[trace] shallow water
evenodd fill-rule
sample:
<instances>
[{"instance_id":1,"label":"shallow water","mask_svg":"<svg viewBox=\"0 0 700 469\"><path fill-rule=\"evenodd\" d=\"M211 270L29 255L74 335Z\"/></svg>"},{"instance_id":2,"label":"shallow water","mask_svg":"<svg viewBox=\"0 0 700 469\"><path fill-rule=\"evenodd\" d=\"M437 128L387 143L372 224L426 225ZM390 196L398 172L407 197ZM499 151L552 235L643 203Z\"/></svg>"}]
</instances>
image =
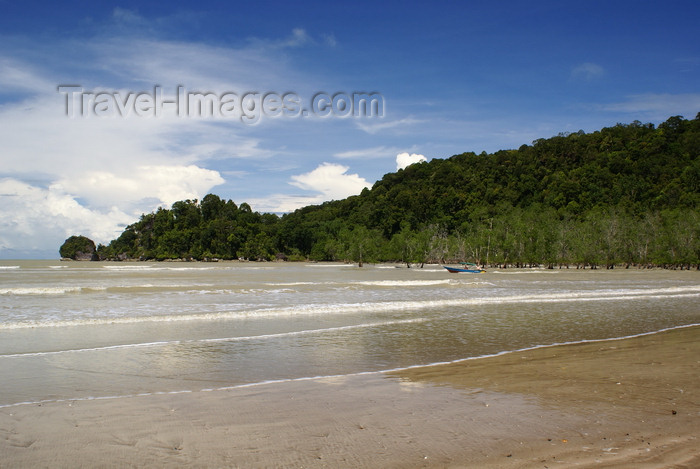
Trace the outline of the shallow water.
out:
<instances>
[{"instance_id":1,"label":"shallow water","mask_svg":"<svg viewBox=\"0 0 700 469\"><path fill-rule=\"evenodd\" d=\"M88 263L49 261L0 261L0 407L25 402L126 396L144 393L194 391L310 377L353 374L458 360L542 345L629 336L700 323L700 273L696 271L629 270L492 270L483 274L450 274L438 266L408 269L385 265L358 267L340 264L271 263Z\"/></svg>"}]
</instances>

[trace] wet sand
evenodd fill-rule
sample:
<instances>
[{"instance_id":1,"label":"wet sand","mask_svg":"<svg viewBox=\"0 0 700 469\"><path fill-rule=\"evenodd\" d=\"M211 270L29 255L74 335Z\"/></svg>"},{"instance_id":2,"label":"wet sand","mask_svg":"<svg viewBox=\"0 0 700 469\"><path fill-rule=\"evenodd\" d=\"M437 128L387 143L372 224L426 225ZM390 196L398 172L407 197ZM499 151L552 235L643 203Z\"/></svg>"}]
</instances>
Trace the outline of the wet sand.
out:
<instances>
[{"instance_id":1,"label":"wet sand","mask_svg":"<svg viewBox=\"0 0 700 469\"><path fill-rule=\"evenodd\" d=\"M552 347L475 360L385 374L289 382L220 391L155 395L103 400L69 401L0 408L0 467L345 467L349 468L474 467L514 468L589 467L643 468L648 467L700 468L700 326L631 339Z\"/></svg>"}]
</instances>

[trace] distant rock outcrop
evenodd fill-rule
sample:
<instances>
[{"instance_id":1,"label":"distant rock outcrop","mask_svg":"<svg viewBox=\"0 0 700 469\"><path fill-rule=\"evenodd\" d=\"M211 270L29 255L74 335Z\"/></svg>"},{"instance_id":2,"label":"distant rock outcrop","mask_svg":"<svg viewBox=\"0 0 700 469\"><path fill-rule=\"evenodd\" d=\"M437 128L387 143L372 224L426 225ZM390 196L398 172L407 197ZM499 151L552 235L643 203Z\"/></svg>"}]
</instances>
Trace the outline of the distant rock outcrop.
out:
<instances>
[{"instance_id":1,"label":"distant rock outcrop","mask_svg":"<svg viewBox=\"0 0 700 469\"><path fill-rule=\"evenodd\" d=\"M90 239L84 236L70 236L63 244L60 248L59 251L61 258L82 261L94 261L99 260L96 249L95 243Z\"/></svg>"}]
</instances>

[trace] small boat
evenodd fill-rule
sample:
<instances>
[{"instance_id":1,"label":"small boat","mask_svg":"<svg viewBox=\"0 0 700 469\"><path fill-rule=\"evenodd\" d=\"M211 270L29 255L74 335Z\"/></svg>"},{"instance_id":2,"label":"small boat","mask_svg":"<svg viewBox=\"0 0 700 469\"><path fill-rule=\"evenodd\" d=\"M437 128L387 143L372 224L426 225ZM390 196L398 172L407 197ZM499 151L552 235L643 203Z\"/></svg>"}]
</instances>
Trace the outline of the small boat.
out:
<instances>
[{"instance_id":1,"label":"small boat","mask_svg":"<svg viewBox=\"0 0 700 469\"><path fill-rule=\"evenodd\" d=\"M445 265L442 266L450 273L453 274L457 274L461 272L465 272L471 274L480 274L486 272L484 269L474 268L469 269L469 268L466 269L458 267L448 267ZM469 264L471 266L475 264Z\"/></svg>"}]
</instances>

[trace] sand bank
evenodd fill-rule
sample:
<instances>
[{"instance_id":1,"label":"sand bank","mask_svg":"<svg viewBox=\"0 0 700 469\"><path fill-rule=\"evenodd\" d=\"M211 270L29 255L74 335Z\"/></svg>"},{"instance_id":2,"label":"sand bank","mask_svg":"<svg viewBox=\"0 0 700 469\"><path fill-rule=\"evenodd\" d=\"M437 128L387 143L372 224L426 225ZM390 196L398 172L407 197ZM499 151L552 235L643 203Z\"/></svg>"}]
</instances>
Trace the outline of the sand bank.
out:
<instances>
[{"instance_id":1,"label":"sand bank","mask_svg":"<svg viewBox=\"0 0 700 469\"><path fill-rule=\"evenodd\" d=\"M553 347L489 358L387 374L273 384L222 391L24 405L0 409L0 467L394 467L398 468L423 467L700 467L700 326L631 339Z\"/></svg>"}]
</instances>

